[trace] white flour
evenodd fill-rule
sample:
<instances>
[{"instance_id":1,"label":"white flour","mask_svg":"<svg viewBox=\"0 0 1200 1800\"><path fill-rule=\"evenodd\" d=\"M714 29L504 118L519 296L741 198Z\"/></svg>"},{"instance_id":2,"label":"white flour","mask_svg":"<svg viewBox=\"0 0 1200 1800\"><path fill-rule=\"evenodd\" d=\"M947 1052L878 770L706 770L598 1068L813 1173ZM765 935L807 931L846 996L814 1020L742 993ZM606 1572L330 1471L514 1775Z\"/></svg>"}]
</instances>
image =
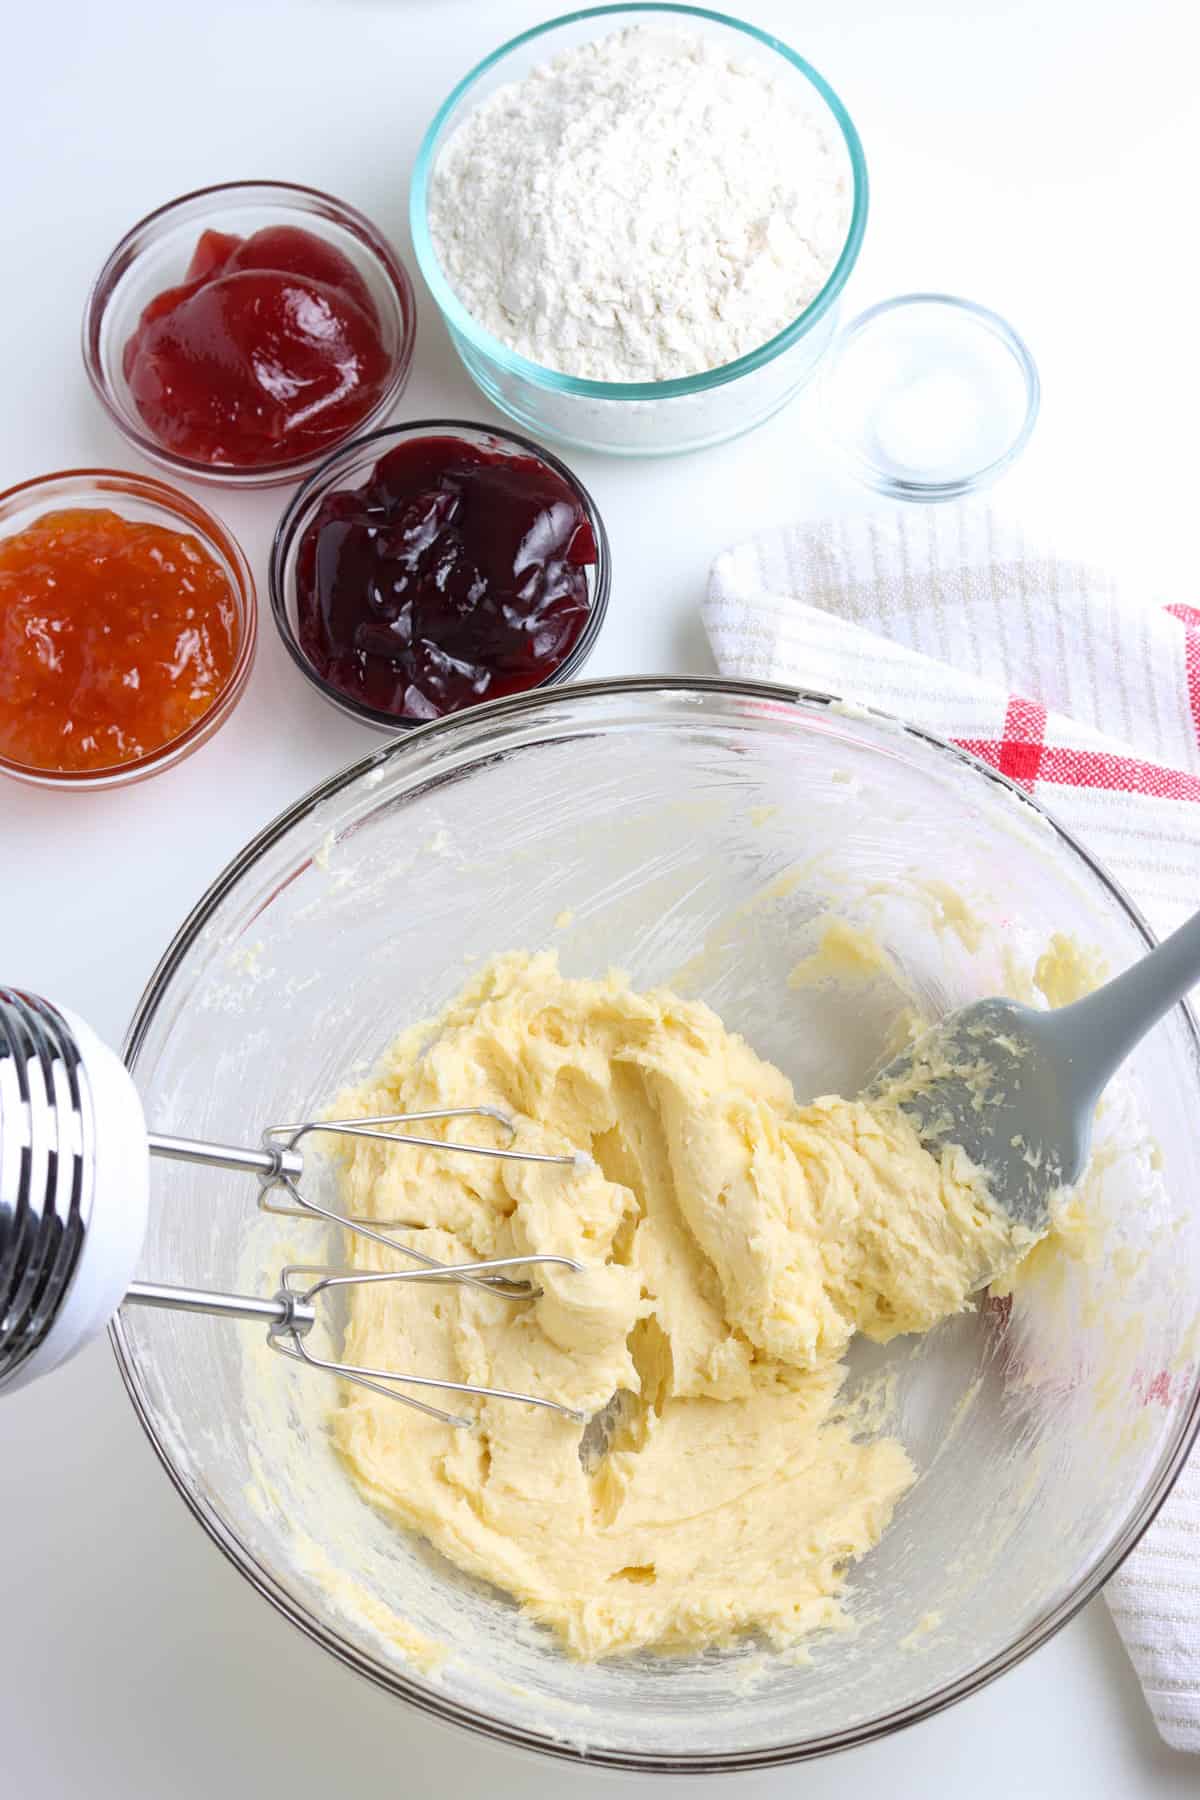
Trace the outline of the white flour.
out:
<instances>
[{"instance_id":1,"label":"white flour","mask_svg":"<svg viewBox=\"0 0 1200 1800\"><path fill-rule=\"evenodd\" d=\"M836 123L786 70L777 76L765 60L735 58L700 33L635 26L572 49L491 95L452 136L438 160L431 184L429 214L433 242L450 283L469 312L506 345L545 367L601 381L660 381L716 368L760 346L796 318L823 287L846 240L853 192L848 159Z\"/></svg>"}]
</instances>

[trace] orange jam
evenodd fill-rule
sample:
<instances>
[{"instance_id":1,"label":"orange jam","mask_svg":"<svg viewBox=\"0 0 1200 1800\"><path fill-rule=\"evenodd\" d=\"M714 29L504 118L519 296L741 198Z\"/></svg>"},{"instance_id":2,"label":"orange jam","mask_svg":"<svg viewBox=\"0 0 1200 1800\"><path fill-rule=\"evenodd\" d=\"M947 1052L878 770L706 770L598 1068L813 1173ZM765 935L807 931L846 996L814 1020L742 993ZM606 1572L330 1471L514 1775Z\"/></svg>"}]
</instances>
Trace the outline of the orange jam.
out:
<instances>
[{"instance_id":1,"label":"orange jam","mask_svg":"<svg viewBox=\"0 0 1200 1800\"><path fill-rule=\"evenodd\" d=\"M23 530L0 540L0 756L30 768L50 772L89 772L120 767L163 748L200 720L216 702L231 676L240 640L237 607L229 578L196 536L102 510L71 508L46 513Z\"/></svg>"}]
</instances>

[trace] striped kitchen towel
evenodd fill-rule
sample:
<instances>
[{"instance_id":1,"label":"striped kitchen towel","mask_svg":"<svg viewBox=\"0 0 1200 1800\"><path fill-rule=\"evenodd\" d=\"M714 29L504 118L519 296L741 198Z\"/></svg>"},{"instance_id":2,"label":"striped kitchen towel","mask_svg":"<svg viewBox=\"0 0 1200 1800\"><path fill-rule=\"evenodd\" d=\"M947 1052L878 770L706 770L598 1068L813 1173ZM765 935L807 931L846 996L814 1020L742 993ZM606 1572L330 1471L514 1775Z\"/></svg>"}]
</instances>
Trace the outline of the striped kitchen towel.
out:
<instances>
[{"instance_id":1,"label":"striped kitchen towel","mask_svg":"<svg viewBox=\"0 0 1200 1800\"><path fill-rule=\"evenodd\" d=\"M1200 611L1124 592L1104 570L1065 557L978 501L947 507L904 508L777 529L721 553L714 565L702 616L718 667L726 676L775 682L837 694L911 720L960 744L1043 800L1127 888L1160 935L1200 908ZM1109 1584L1105 1594L1163 1736L1177 1748L1200 1751L1200 1454L1197 1449L1150 1530Z\"/></svg>"}]
</instances>

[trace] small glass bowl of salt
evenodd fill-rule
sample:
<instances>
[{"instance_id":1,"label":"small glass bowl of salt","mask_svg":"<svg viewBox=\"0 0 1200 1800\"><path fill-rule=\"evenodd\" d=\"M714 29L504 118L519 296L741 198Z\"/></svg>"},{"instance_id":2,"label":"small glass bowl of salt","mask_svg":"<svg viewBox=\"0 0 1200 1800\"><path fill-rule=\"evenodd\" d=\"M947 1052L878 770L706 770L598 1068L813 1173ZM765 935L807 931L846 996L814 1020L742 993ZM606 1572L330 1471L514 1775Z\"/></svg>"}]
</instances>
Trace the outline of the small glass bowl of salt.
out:
<instances>
[{"instance_id":1,"label":"small glass bowl of salt","mask_svg":"<svg viewBox=\"0 0 1200 1800\"><path fill-rule=\"evenodd\" d=\"M1041 388L1035 363L1024 341L1001 316L974 303L948 295L919 293L892 298L867 310L847 326L835 343L824 375L824 398L830 429L852 471L868 486L892 498L920 502L944 501L966 495L996 479L1022 452L1037 420Z\"/></svg>"}]
</instances>

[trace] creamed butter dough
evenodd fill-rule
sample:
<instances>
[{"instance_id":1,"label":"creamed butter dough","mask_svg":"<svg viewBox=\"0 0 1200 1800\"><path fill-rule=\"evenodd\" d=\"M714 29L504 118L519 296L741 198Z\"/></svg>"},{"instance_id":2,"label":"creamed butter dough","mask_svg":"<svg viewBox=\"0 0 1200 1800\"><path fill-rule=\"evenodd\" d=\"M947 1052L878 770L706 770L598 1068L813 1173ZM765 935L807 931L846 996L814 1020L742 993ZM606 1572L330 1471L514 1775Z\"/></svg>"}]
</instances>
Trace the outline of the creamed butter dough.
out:
<instances>
[{"instance_id":1,"label":"creamed butter dough","mask_svg":"<svg viewBox=\"0 0 1200 1800\"><path fill-rule=\"evenodd\" d=\"M706 1008L661 990L639 994L617 975L595 981L562 978L552 955L511 954L488 964L440 1020L404 1033L372 1080L336 1101L343 1116L489 1103L515 1116L521 1147L589 1151L592 1167L574 1168L414 1151L402 1157L351 1139L340 1176L346 1208L379 1219L415 1221L407 1241L445 1262L545 1250L576 1258L588 1271L540 1270L541 1299L520 1304L459 1285L379 1284L354 1291L345 1348L350 1362L540 1393L603 1420L585 1432L563 1417L501 1401L483 1402L478 1431L458 1430L347 1383L333 1419L334 1438L359 1488L403 1526L422 1534L462 1570L500 1586L582 1658L641 1648L697 1649L757 1628L779 1647L847 1620L839 1600L850 1564L877 1543L915 1472L898 1441L864 1436L839 1410L843 1352L855 1330L879 1341L928 1327L964 1306L990 1270L1013 1268L1021 1255L962 1157L930 1158L899 1111L832 1097L797 1106L787 1080ZM362 1239L355 1258L365 1268L396 1268L395 1255Z\"/></svg>"}]
</instances>

